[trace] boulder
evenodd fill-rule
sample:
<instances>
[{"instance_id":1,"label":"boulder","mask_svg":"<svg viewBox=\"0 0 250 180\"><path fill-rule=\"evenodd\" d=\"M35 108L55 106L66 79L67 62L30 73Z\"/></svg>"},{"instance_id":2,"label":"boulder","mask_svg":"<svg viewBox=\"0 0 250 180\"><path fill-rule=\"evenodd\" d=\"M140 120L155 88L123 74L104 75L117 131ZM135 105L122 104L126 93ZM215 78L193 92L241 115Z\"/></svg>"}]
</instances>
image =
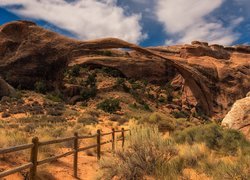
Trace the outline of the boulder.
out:
<instances>
[{"instance_id":1,"label":"boulder","mask_svg":"<svg viewBox=\"0 0 250 180\"><path fill-rule=\"evenodd\" d=\"M250 91L247 96L247 97L244 98L236 101L232 107L232 108L225 117L222 122L222 125L229 128L239 130L243 132L243 135L244 133L249 140L250 138Z\"/></svg>"}]
</instances>

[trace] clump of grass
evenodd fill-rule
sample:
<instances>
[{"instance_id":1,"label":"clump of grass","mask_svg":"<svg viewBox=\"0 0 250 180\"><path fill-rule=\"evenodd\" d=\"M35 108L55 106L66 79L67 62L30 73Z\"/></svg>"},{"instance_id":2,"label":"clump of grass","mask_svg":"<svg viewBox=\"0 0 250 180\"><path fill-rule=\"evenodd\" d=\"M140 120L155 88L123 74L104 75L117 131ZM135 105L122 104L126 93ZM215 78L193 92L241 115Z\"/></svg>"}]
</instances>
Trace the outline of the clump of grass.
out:
<instances>
[{"instance_id":1,"label":"clump of grass","mask_svg":"<svg viewBox=\"0 0 250 180\"><path fill-rule=\"evenodd\" d=\"M142 179L145 175L152 176L156 175L157 168L162 166L169 162L177 153L176 149L175 149L170 140L163 139L157 128L153 127L140 126L132 130L133 135L129 137L128 142L128 147L123 151L117 151L112 159L103 159L100 164L103 171L103 176L108 179L114 178L115 176L121 179Z\"/></svg>"},{"instance_id":2,"label":"clump of grass","mask_svg":"<svg viewBox=\"0 0 250 180\"><path fill-rule=\"evenodd\" d=\"M21 132L16 129L9 130L1 129L0 130L0 147L7 147L19 145L26 144L28 142L28 138L26 134L23 132Z\"/></svg>"}]
</instances>

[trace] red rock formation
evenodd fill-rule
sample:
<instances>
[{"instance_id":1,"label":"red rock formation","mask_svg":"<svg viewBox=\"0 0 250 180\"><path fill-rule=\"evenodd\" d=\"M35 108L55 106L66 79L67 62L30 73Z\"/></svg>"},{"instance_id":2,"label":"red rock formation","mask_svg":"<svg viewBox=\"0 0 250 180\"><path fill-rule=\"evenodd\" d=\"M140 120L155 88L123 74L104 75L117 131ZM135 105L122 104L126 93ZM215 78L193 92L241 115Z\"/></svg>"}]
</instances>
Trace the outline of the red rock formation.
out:
<instances>
[{"instance_id":1,"label":"red rock formation","mask_svg":"<svg viewBox=\"0 0 250 180\"><path fill-rule=\"evenodd\" d=\"M60 83L61 73L64 68L68 65L87 63L112 67L119 69L125 76L141 79L145 79L151 82L162 83L171 80L176 74L177 70L185 80L185 84L189 87L197 101L207 115L221 114L225 114L230 108L235 100L242 98L250 89L250 65L249 61L250 55L249 46L226 47L215 45L210 46L206 43L195 42L191 45L164 47L160 47L142 48L136 45L114 38L101 39L92 41L78 41L61 36L53 32L44 29L30 22L21 21L6 24L0 27L0 73L11 85L16 86L20 85L25 88L33 88L35 81L43 80L54 83ZM128 48L134 51L132 51L118 50L121 48Z\"/></svg>"}]
</instances>

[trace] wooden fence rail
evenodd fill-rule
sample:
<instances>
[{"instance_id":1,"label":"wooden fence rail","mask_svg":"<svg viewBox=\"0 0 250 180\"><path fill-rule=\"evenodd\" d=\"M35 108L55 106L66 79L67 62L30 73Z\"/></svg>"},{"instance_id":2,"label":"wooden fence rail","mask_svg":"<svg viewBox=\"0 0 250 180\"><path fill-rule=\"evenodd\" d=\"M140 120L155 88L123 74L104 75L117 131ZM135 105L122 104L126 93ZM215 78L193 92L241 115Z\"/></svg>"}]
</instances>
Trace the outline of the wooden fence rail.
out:
<instances>
[{"instance_id":1,"label":"wooden fence rail","mask_svg":"<svg viewBox=\"0 0 250 180\"><path fill-rule=\"evenodd\" d=\"M1 148L0 151L0 155L2 155L8 153L16 152L24 150L31 149L30 158L30 162L27 163L15 168L1 172L0 173L0 178L6 177L7 176L21 171L26 169L30 169L29 176L30 180L34 180L36 179L37 171L37 167L40 165L44 164L49 163L56 160L73 154L73 171L74 177L77 177L78 171L77 173L78 167L78 153L89 149L96 148L98 161L101 157L101 146L107 144L112 143L112 149L114 152L115 148L115 142L121 140L122 142L122 147L124 147L125 137L125 132L130 131L129 129L125 131L123 127L122 130L118 130L112 129L112 132L104 133L102 134L100 130L97 130L97 132L95 135L85 136L79 136L78 133L74 133L74 136L65 138L42 142L41 143L37 137L34 137L31 144L28 144L11 147L5 148ZM48 159L38 160L38 157L39 147L54 144L66 142L68 142L69 141L73 141L73 149L70 151L63 154L47 158ZM91 145L86 147L79 147L79 140L85 139L89 139L90 138L96 138L96 144ZM110 134L112 139L107 141L101 142L101 137L105 136L109 136ZM121 133L121 135L116 141L116 133Z\"/></svg>"}]
</instances>

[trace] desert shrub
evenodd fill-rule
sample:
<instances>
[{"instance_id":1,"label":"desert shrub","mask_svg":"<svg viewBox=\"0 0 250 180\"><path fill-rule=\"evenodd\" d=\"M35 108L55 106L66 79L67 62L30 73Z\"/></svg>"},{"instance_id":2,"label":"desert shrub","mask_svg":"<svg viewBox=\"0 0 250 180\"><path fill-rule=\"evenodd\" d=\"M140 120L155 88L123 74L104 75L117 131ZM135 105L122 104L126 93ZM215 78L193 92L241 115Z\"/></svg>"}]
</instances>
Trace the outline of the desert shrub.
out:
<instances>
[{"instance_id":1,"label":"desert shrub","mask_svg":"<svg viewBox=\"0 0 250 180\"><path fill-rule=\"evenodd\" d=\"M179 132L175 133L173 137L178 143L183 143L188 142L186 143L192 144L196 142L204 142L210 149L219 150L225 153L234 155L239 149L243 150L244 151L248 151L250 144L244 137L240 132L233 130L224 129L218 125L214 124L208 124L206 125L202 125L195 127L191 127Z\"/></svg>"},{"instance_id":2,"label":"desert shrub","mask_svg":"<svg viewBox=\"0 0 250 180\"><path fill-rule=\"evenodd\" d=\"M34 124L28 124L24 126L23 129L25 132L30 133L34 132L36 127L38 126Z\"/></svg>"},{"instance_id":3,"label":"desert shrub","mask_svg":"<svg viewBox=\"0 0 250 180\"><path fill-rule=\"evenodd\" d=\"M127 148L123 151L117 151L112 158L104 159L101 161L100 165L103 171L103 177L110 179L114 178L115 176L121 179L143 179L143 177L148 175L151 176L155 176L158 170L157 168L161 167L167 164L177 153L177 152L170 140L161 138L162 136L155 127L151 127L141 126L142 127L137 127L132 130L132 135L128 139L128 143Z\"/></svg>"},{"instance_id":4,"label":"desert shrub","mask_svg":"<svg viewBox=\"0 0 250 180\"><path fill-rule=\"evenodd\" d=\"M53 91L55 92L48 93L46 96L46 98L52 101L57 102L62 102L64 98L62 93L59 91Z\"/></svg>"},{"instance_id":5,"label":"desert shrub","mask_svg":"<svg viewBox=\"0 0 250 180\"><path fill-rule=\"evenodd\" d=\"M177 145L178 155L171 160L167 163L166 163L162 166L157 167L156 176L157 174L158 179L170 179L168 180L177 179L183 179L178 176L183 174L183 170L186 168L190 168L194 169L199 167L199 163L204 160L206 160L206 159L209 154L209 153L205 147L201 144L197 144L193 145L185 145L181 146Z\"/></svg>"},{"instance_id":6,"label":"desert shrub","mask_svg":"<svg viewBox=\"0 0 250 180\"><path fill-rule=\"evenodd\" d=\"M104 50L106 51L102 51L102 54L105 56L112 56L112 52L108 50Z\"/></svg>"},{"instance_id":7,"label":"desert shrub","mask_svg":"<svg viewBox=\"0 0 250 180\"><path fill-rule=\"evenodd\" d=\"M88 109L87 108L86 113L94 117L99 117L100 115L100 111L99 111L95 109Z\"/></svg>"},{"instance_id":8,"label":"desert shrub","mask_svg":"<svg viewBox=\"0 0 250 180\"><path fill-rule=\"evenodd\" d=\"M206 159L207 160L202 162L201 168L203 172L214 179L239 179L246 180L250 178L250 172L249 174L250 164L250 156L244 156L244 158L240 158L236 160L232 163L223 161L222 160Z\"/></svg>"},{"instance_id":9,"label":"desert shrub","mask_svg":"<svg viewBox=\"0 0 250 180\"><path fill-rule=\"evenodd\" d=\"M80 68L81 69L79 65L74 65L68 72L69 75L75 77L79 76L80 72Z\"/></svg>"},{"instance_id":10,"label":"desert shrub","mask_svg":"<svg viewBox=\"0 0 250 180\"><path fill-rule=\"evenodd\" d=\"M118 115L112 115L108 118L112 121L117 122L120 124L124 124L127 120L124 118Z\"/></svg>"},{"instance_id":11,"label":"desert shrub","mask_svg":"<svg viewBox=\"0 0 250 180\"><path fill-rule=\"evenodd\" d=\"M152 111L148 104L145 102L143 102L141 107L142 107L143 110L148 111Z\"/></svg>"},{"instance_id":12,"label":"desert shrub","mask_svg":"<svg viewBox=\"0 0 250 180\"><path fill-rule=\"evenodd\" d=\"M137 89L141 89L142 87L142 85L141 84L137 82L133 82L131 85L132 89L137 90Z\"/></svg>"},{"instance_id":13,"label":"desert shrub","mask_svg":"<svg viewBox=\"0 0 250 180\"><path fill-rule=\"evenodd\" d=\"M47 86L45 82L43 81L39 81L35 83L34 87L36 92L40 93L44 93L42 94L46 93L47 89Z\"/></svg>"},{"instance_id":14,"label":"desert shrub","mask_svg":"<svg viewBox=\"0 0 250 180\"><path fill-rule=\"evenodd\" d=\"M66 119L64 117L60 116L47 116L43 115L45 116L31 116L23 118L18 119L19 122L22 123L59 123L66 122Z\"/></svg>"},{"instance_id":15,"label":"desert shrub","mask_svg":"<svg viewBox=\"0 0 250 180\"><path fill-rule=\"evenodd\" d=\"M55 108L51 108L47 110L47 114L51 116L60 116L64 113L63 112L62 110L59 110Z\"/></svg>"},{"instance_id":16,"label":"desert shrub","mask_svg":"<svg viewBox=\"0 0 250 180\"><path fill-rule=\"evenodd\" d=\"M97 93L97 87L95 86L91 87L85 87L80 93L81 96L83 100L87 101L88 100L91 98L95 97Z\"/></svg>"},{"instance_id":17,"label":"desert shrub","mask_svg":"<svg viewBox=\"0 0 250 180\"><path fill-rule=\"evenodd\" d=\"M138 107L137 103L132 103L134 104L129 104L129 108L137 110L138 108L139 110L139 105Z\"/></svg>"},{"instance_id":18,"label":"desert shrub","mask_svg":"<svg viewBox=\"0 0 250 180\"><path fill-rule=\"evenodd\" d=\"M97 93L96 78L96 73L92 73L88 75L87 80L82 84L84 84L84 88L83 89L80 93L81 96L83 100L87 101L88 100L91 98L95 97Z\"/></svg>"},{"instance_id":19,"label":"desert shrub","mask_svg":"<svg viewBox=\"0 0 250 180\"><path fill-rule=\"evenodd\" d=\"M123 75L119 70L112 68L108 67L104 67L103 66L102 71L109 75L113 77L123 77Z\"/></svg>"},{"instance_id":20,"label":"desert shrub","mask_svg":"<svg viewBox=\"0 0 250 180\"><path fill-rule=\"evenodd\" d=\"M90 73L87 78L86 83L87 87L89 85L91 87L97 86L96 85L96 80L97 82L96 77L96 73Z\"/></svg>"},{"instance_id":21,"label":"desert shrub","mask_svg":"<svg viewBox=\"0 0 250 180\"><path fill-rule=\"evenodd\" d=\"M237 149L241 149L242 153L250 154L250 142L249 142L245 139L244 135L239 132L239 131L231 129L226 129L228 130L224 130L223 134L223 138L220 144L222 151L227 152L230 154L233 154L239 150Z\"/></svg>"},{"instance_id":22,"label":"desert shrub","mask_svg":"<svg viewBox=\"0 0 250 180\"><path fill-rule=\"evenodd\" d=\"M188 118L189 116L189 114L187 112L183 111L174 111L170 113L175 117L173 118Z\"/></svg>"},{"instance_id":23,"label":"desert shrub","mask_svg":"<svg viewBox=\"0 0 250 180\"><path fill-rule=\"evenodd\" d=\"M145 123L157 125L159 129L159 131L164 132L164 131L168 131L172 132L175 129L176 125L175 120L172 118L162 114L158 113L153 113L148 116L148 115L144 117L139 120L140 123Z\"/></svg>"},{"instance_id":24,"label":"desert shrub","mask_svg":"<svg viewBox=\"0 0 250 180\"><path fill-rule=\"evenodd\" d=\"M97 124L99 122L97 118L88 114L85 114L81 115L79 118L78 116L77 122L82 124L85 125Z\"/></svg>"},{"instance_id":25,"label":"desert shrub","mask_svg":"<svg viewBox=\"0 0 250 180\"><path fill-rule=\"evenodd\" d=\"M118 86L120 86L124 85L125 81L125 79L123 78L117 78L116 81L115 85Z\"/></svg>"},{"instance_id":26,"label":"desert shrub","mask_svg":"<svg viewBox=\"0 0 250 180\"><path fill-rule=\"evenodd\" d=\"M7 112L3 112L1 116L3 117L1 118L7 118L11 116L11 114Z\"/></svg>"},{"instance_id":27,"label":"desert shrub","mask_svg":"<svg viewBox=\"0 0 250 180\"><path fill-rule=\"evenodd\" d=\"M109 113L114 113L119 110L121 110L120 103L121 102L117 99L109 98L111 99L106 99L101 102L98 105L97 103L97 108Z\"/></svg>"}]
</instances>

